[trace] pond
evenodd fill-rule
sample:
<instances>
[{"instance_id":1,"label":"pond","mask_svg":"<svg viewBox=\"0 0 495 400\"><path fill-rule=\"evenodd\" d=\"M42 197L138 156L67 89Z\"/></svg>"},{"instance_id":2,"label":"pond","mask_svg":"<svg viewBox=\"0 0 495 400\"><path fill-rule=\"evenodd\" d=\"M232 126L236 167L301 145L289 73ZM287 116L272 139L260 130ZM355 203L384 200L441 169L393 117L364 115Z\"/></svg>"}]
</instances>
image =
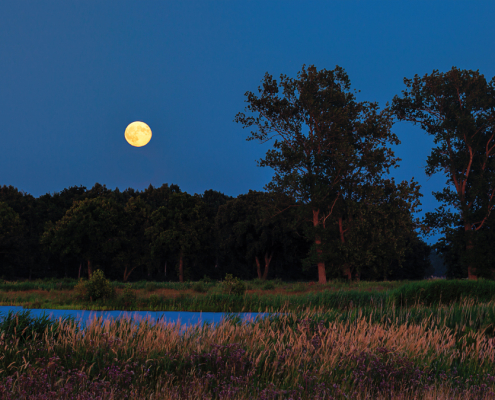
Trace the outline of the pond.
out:
<instances>
[{"instance_id":1,"label":"pond","mask_svg":"<svg viewBox=\"0 0 495 400\"><path fill-rule=\"evenodd\" d=\"M29 309L19 306L0 306L0 321L7 316L10 311L14 313L29 310L32 317L36 317L45 315L52 319L56 319L68 317L72 317L79 322L80 327L84 327L91 320L102 317L104 322L106 320L125 318L131 318L139 324L140 320L149 318L151 324L160 320L168 324L180 323L181 328L185 329L189 326L202 325L205 323L215 326L227 317L227 313L219 312L197 312L175 311L101 311L79 310L36 309ZM248 322L271 315L271 313L259 313L251 312L249 313L231 313L240 317L243 322L248 321Z\"/></svg>"}]
</instances>

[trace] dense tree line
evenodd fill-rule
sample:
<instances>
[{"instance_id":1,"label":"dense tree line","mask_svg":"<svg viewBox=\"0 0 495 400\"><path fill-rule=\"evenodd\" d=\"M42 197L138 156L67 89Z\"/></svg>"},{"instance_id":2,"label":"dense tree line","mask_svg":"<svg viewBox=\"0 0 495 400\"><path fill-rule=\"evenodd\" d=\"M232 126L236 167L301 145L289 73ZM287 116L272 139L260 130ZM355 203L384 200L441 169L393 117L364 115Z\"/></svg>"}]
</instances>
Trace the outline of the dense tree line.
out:
<instances>
[{"instance_id":1,"label":"dense tree line","mask_svg":"<svg viewBox=\"0 0 495 400\"><path fill-rule=\"evenodd\" d=\"M109 278L123 281L144 279L163 280L197 280L207 276L213 279L223 279L228 272L243 279L254 279L314 280L316 274L316 265L304 267L302 261L310 250L311 242L304 238L304 230L297 222L296 202L289 197L275 193L251 191L235 198L210 190L201 195L192 196L181 191L177 185L163 185L159 188L149 187L141 192L130 189L121 192L117 189L113 191L98 183L92 188L72 187L59 193L47 194L36 199L10 186L0 187L0 229L1 235L0 266L3 279L32 279L50 277L86 277L99 267ZM401 273L410 279L423 277L428 259L427 253L420 263L412 263ZM363 270L361 277L365 279L393 278L381 275L381 270ZM273 216L271 211L286 210ZM428 247L414 235L419 244Z\"/></svg>"},{"instance_id":2,"label":"dense tree line","mask_svg":"<svg viewBox=\"0 0 495 400\"><path fill-rule=\"evenodd\" d=\"M250 191L234 198L210 189L201 195L182 192L178 186L165 184L159 188L111 190L97 183L93 188L74 187L35 198L11 186L0 187L0 275L6 278L81 277L100 267L111 279L197 280L205 276L221 280L228 272L242 279L279 277L284 280L315 279L322 283L334 278L353 280L418 279L431 274L430 251L444 255L448 277L495 278L491 251L495 181L492 153L495 141L495 79L488 83L477 71L452 70L403 80L407 89L393 99L392 105L380 110L377 103L358 102L351 90L350 79L342 68L318 71L314 66L303 67L296 79L281 75L278 82L267 72L257 93L246 92L246 113L237 113L235 121L252 130L247 140L257 139L262 142L276 137L273 147L258 164L274 168L275 176L262 192ZM441 145L428 157L426 171L429 176L438 169L445 171L456 192L447 188L434 194L437 199L458 208L459 214L446 212L443 206L420 221L411 217L419 204L420 186L412 179L398 184L381 176L399 161L386 143L401 144L392 130L394 119L417 123ZM445 238L434 246L428 246L417 234L418 229L425 235L442 228Z\"/></svg>"}]
</instances>

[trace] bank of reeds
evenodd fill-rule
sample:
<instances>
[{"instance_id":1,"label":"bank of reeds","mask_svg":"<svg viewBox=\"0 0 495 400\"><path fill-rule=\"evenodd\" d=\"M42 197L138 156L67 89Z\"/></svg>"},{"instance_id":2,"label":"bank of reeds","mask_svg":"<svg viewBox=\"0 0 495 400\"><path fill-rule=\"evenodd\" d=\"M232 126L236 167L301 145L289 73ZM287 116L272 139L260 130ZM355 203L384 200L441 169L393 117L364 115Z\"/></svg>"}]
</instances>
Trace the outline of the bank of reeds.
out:
<instances>
[{"instance_id":1,"label":"bank of reeds","mask_svg":"<svg viewBox=\"0 0 495 400\"><path fill-rule=\"evenodd\" d=\"M0 397L4 399L43 399L95 398L212 399L345 399L405 399L422 398L494 399L495 349L493 335L461 325L453 329L432 323L440 314L418 319L417 323L404 323L403 317L390 315L377 322L364 316L362 310L356 310L356 318L350 318L354 310L347 310L348 320L332 319L325 309L306 308L295 311L281 309L284 314L246 323L233 316L215 327L205 324L185 328L179 324L143 320L138 324L131 320L106 321L94 319L85 329L78 330L74 320L62 320L45 326L42 333L26 322L28 315L10 316L9 322L0 326Z\"/></svg>"}]
</instances>

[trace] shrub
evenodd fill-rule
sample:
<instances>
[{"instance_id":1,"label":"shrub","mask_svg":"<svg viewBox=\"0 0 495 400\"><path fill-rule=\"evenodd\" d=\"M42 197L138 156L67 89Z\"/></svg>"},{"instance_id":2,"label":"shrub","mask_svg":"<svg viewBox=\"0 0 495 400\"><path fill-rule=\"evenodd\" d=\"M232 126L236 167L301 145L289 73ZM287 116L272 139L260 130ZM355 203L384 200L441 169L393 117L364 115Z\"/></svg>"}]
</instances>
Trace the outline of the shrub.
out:
<instances>
[{"instance_id":1,"label":"shrub","mask_svg":"<svg viewBox=\"0 0 495 400\"><path fill-rule=\"evenodd\" d=\"M88 292L86 285L86 281L82 278L80 278L74 289L76 299L81 300L85 300L89 299Z\"/></svg>"},{"instance_id":2,"label":"shrub","mask_svg":"<svg viewBox=\"0 0 495 400\"><path fill-rule=\"evenodd\" d=\"M104 272L98 269L92 274L90 279L85 284L87 291L87 295L91 301L102 299L109 299L115 297L115 290L108 279L105 279Z\"/></svg>"},{"instance_id":3,"label":"shrub","mask_svg":"<svg viewBox=\"0 0 495 400\"><path fill-rule=\"evenodd\" d=\"M147 282L145 286L145 290L148 292L152 292L158 289L158 285L154 282Z\"/></svg>"},{"instance_id":4,"label":"shrub","mask_svg":"<svg viewBox=\"0 0 495 400\"><path fill-rule=\"evenodd\" d=\"M301 282L298 282L289 289L289 291L294 292L302 292L306 290L308 286Z\"/></svg>"},{"instance_id":5,"label":"shrub","mask_svg":"<svg viewBox=\"0 0 495 400\"><path fill-rule=\"evenodd\" d=\"M156 294L151 294L149 298L149 303L151 307L155 307L159 305L160 304L162 300L160 296Z\"/></svg>"},{"instance_id":6,"label":"shrub","mask_svg":"<svg viewBox=\"0 0 495 400\"><path fill-rule=\"evenodd\" d=\"M252 280L251 283L254 288L254 286L256 287L260 287L266 282L264 281L263 280L259 278L256 278Z\"/></svg>"},{"instance_id":7,"label":"shrub","mask_svg":"<svg viewBox=\"0 0 495 400\"><path fill-rule=\"evenodd\" d=\"M132 288L131 284L127 284L124 289L123 292L122 297L122 301L126 307L135 305L137 297L135 292Z\"/></svg>"},{"instance_id":8,"label":"shrub","mask_svg":"<svg viewBox=\"0 0 495 400\"><path fill-rule=\"evenodd\" d=\"M273 282L269 281L267 282L263 285L263 289L266 290L271 290L275 288L275 286Z\"/></svg>"},{"instance_id":9,"label":"shrub","mask_svg":"<svg viewBox=\"0 0 495 400\"><path fill-rule=\"evenodd\" d=\"M246 289L246 285L242 281L237 278L233 278L232 274L226 274L226 277L222 284L223 284L223 288L226 293L231 294L238 295L242 295L245 293Z\"/></svg>"},{"instance_id":10,"label":"shrub","mask_svg":"<svg viewBox=\"0 0 495 400\"><path fill-rule=\"evenodd\" d=\"M207 288L205 288L202 282L198 282L194 284L192 288L195 292L204 293L208 291Z\"/></svg>"},{"instance_id":11,"label":"shrub","mask_svg":"<svg viewBox=\"0 0 495 400\"><path fill-rule=\"evenodd\" d=\"M212 281L212 279L206 275L204 275L204 277L199 281L205 284L211 283Z\"/></svg>"}]
</instances>

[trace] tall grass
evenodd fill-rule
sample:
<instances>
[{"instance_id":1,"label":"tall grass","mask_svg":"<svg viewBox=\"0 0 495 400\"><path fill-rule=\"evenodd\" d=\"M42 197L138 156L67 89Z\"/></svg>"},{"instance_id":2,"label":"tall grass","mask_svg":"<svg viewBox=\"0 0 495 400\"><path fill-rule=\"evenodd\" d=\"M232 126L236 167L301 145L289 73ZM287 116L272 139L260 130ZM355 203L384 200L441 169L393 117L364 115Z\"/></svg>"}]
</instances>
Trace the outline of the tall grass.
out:
<instances>
[{"instance_id":1,"label":"tall grass","mask_svg":"<svg viewBox=\"0 0 495 400\"><path fill-rule=\"evenodd\" d=\"M237 318L227 319L214 328L206 324L184 327L179 324L143 320L137 325L131 319L109 320L95 319L80 331L73 320L59 320L57 325L46 326L43 334L36 331L21 341L20 329L0 330L0 397L4 399L35 398L65 399L77 395L85 399L97 394L103 399L119 398L208 399L296 399L343 399L440 398L477 399L494 398L495 347L492 338L480 331L465 331L466 326L457 326L455 330L430 323L439 315L424 318L415 323L405 323L399 318L384 317L381 322L374 322L372 317L366 319L361 310L348 310L346 320L332 319L324 309L306 308L295 311L281 309L284 314L242 324Z\"/></svg>"}]
</instances>

